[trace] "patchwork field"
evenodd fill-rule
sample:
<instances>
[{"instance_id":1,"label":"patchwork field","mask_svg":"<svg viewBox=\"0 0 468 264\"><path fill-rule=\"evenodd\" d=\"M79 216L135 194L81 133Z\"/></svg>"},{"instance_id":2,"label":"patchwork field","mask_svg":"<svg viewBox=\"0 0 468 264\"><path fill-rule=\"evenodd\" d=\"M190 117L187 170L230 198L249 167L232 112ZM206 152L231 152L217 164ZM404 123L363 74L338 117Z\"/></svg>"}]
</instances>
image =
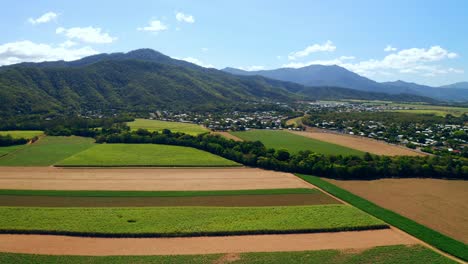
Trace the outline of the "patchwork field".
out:
<instances>
[{"instance_id":1,"label":"patchwork field","mask_svg":"<svg viewBox=\"0 0 468 264\"><path fill-rule=\"evenodd\" d=\"M58 137L48 136L43 138L42 138L33 144L28 145L8 155L0 157L0 166L50 166L66 158L91 147L94 143L94 139L73 136L71 137Z\"/></svg>"},{"instance_id":2,"label":"patchwork field","mask_svg":"<svg viewBox=\"0 0 468 264\"><path fill-rule=\"evenodd\" d=\"M402 110L392 110L395 112L404 112L420 114L430 114L444 117L448 114L450 114L454 116L460 116L464 114L468 113L468 108L464 107L439 106L432 105L416 104L393 104L397 106L410 107L414 109Z\"/></svg>"},{"instance_id":3,"label":"patchwork field","mask_svg":"<svg viewBox=\"0 0 468 264\"><path fill-rule=\"evenodd\" d=\"M111 236L123 237L127 236L156 237L196 236L211 235L262 234L301 233L379 229L387 228L385 223L353 207L345 205L316 205L312 206L268 207L166 207L140 208L58 208L16 207L0 207L0 233L47 234L60 234L96 236Z\"/></svg>"},{"instance_id":4,"label":"patchwork field","mask_svg":"<svg viewBox=\"0 0 468 264\"><path fill-rule=\"evenodd\" d=\"M362 137L340 134L327 132L323 130L313 128L306 131L289 131L292 133L297 135L314 139L335 144L378 155L397 156L423 156L428 154L421 153L411 150L407 148L388 144L384 142Z\"/></svg>"},{"instance_id":5,"label":"patchwork field","mask_svg":"<svg viewBox=\"0 0 468 264\"><path fill-rule=\"evenodd\" d=\"M278 149L286 149L292 153L296 153L302 150L309 150L317 153L331 155L355 155L362 156L364 152L346 147L322 141L293 134L286 131L262 130L249 130L251 131L239 132L229 132L233 135L247 141L260 141L265 144L266 147Z\"/></svg>"},{"instance_id":6,"label":"patchwork field","mask_svg":"<svg viewBox=\"0 0 468 264\"><path fill-rule=\"evenodd\" d=\"M21 138L30 139L36 137L34 136L38 136L43 135L43 131L16 130L11 130L9 131L0 131L0 135L10 135L14 138Z\"/></svg>"},{"instance_id":7,"label":"patchwork field","mask_svg":"<svg viewBox=\"0 0 468 264\"><path fill-rule=\"evenodd\" d=\"M17 167L5 167L0 169L0 185L2 189L19 190L115 190L144 191L203 190L237 190L264 189L295 188L311 188L311 186L290 173L277 172L251 168L129 168L68 168L40 167L21 168Z\"/></svg>"},{"instance_id":8,"label":"patchwork field","mask_svg":"<svg viewBox=\"0 0 468 264\"><path fill-rule=\"evenodd\" d=\"M242 139L228 132L217 131L215 132L210 132L215 135L219 135L228 139L231 139L235 141L243 141Z\"/></svg>"},{"instance_id":9,"label":"patchwork field","mask_svg":"<svg viewBox=\"0 0 468 264\"><path fill-rule=\"evenodd\" d=\"M389 209L454 238L468 244L468 181L454 180L422 179L380 179L382 180L364 181L348 181L326 180L367 199L385 208Z\"/></svg>"},{"instance_id":10,"label":"patchwork field","mask_svg":"<svg viewBox=\"0 0 468 264\"><path fill-rule=\"evenodd\" d=\"M174 132L181 132L192 135L196 135L209 132L209 130L200 125L190 123L174 122L156 120L142 119L135 119L135 121L126 123L133 130L141 129L145 129L149 131L161 131L164 129L168 129Z\"/></svg>"},{"instance_id":11,"label":"patchwork field","mask_svg":"<svg viewBox=\"0 0 468 264\"><path fill-rule=\"evenodd\" d=\"M73 166L96 167L131 166L135 166L184 167L219 167L242 166L235 162L207 152L192 148L186 147L165 145L149 144L100 144L86 150L68 158L56 164L56 166Z\"/></svg>"}]
</instances>

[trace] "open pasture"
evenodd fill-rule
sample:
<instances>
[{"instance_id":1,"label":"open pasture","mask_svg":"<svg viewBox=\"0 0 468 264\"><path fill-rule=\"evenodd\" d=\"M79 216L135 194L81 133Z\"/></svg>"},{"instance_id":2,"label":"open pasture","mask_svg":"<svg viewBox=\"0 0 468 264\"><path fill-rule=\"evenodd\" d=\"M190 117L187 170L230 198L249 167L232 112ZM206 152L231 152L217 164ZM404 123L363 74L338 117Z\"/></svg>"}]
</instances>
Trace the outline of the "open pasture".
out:
<instances>
[{"instance_id":1,"label":"open pasture","mask_svg":"<svg viewBox=\"0 0 468 264\"><path fill-rule=\"evenodd\" d=\"M9 131L0 131L0 135L10 135L14 138L20 138L31 139L37 136L43 135L43 131L22 130L11 130Z\"/></svg>"},{"instance_id":2,"label":"open pasture","mask_svg":"<svg viewBox=\"0 0 468 264\"><path fill-rule=\"evenodd\" d=\"M17 190L88 190L166 191L233 190L270 189L299 188L312 188L312 186L289 173L270 171L254 168L67 168L45 167L5 167L0 170L0 185L2 189Z\"/></svg>"},{"instance_id":3,"label":"open pasture","mask_svg":"<svg viewBox=\"0 0 468 264\"><path fill-rule=\"evenodd\" d=\"M7 233L30 234L63 234L85 236L127 237L166 237L218 235L265 234L304 233L380 229L388 227L385 223L353 207L345 205L316 205L310 206L274 207L178 207L124 208L49 208L27 207L0 207L0 232Z\"/></svg>"},{"instance_id":4,"label":"open pasture","mask_svg":"<svg viewBox=\"0 0 468 264\"><path fill-rule=\"evenodd\" d=\"M42 138L33 144L27 145L11 154L0 157L0 166L50 166L66 158L86 149L87 149L93 145L94 139L73 136L69 137L62 137L48 136Z\"/></svg>"},{"instance_id":5,"label":"open pasture","mask_svg":"<svg viewBox=\"0 0 468 264\"><path fill-rule=\"evenodd\" d=\"M235 162L207 152L188 147L151 144L100 144L86 150L68 158L56 164L56 166L72 166L95 167L141 166L172 167L219 167L242 166Z\"/></svg>"},{"instance_id":6,"label":"open pasture","mask_svg":"<svg viewBox=\"0 0 468 264\"><path fill-rule=\"evenodd\" d=\"M353 155L362 156L364 152L346 147L314 139L292 134L286 131L262 130L249 130L251 131L239 132L230 132L235 136L248 141L261 141L266 147L278 149L285 149L292 153L296 153L300 151L309 150L320 154L333 155Z\"/></svg>"},{"instance_id":7,"label":"open pasture","mask_svg":"<svg viewBox=\"0 0 468 264\"><path fill-rule=\"evenodd\" d=\"M23 145L11 145L13 146L0 147L0 157L15 151L27 146Z\"/></svg>"},{"instance_id":8,"label":"open pasture","mask_svg":"<svg viewBox=\"0 0 468 264\"><path fill-rule=\"evenodd\" d=\"M191 123L175 122L163 121L159 120L141 119L135 119L135 121L129 122L127 124L132 130L145 129L149 131L161 131L164 129L168 129L174 132L180 132L192 135L196 135L209 132L209 130L200 125Z\"/></svg>"}]
</instances>

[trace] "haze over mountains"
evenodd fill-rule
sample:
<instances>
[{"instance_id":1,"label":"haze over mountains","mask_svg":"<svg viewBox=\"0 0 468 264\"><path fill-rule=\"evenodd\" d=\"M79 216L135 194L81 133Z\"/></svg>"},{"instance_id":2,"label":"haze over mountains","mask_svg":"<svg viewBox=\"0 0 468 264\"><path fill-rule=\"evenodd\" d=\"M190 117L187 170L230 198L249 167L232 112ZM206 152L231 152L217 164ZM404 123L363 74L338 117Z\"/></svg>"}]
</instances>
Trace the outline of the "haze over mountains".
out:
<instances>
[{"instance_id":1,"label":"haze over mountains","mask_svg":"<svg viewBox=\"0 0 468 264\"><path fill-rule=\"evenodd\" d=\"M24 63L0 67L0 112L9 114L38 113L116 109L135 111L146 111L158 109L209 109L229 105L238 105L248 102L280 101L285 102L301 100L328 99L352 99L408 101L434 101L429 98L415 95L401 94L389 94L355 90L341 87L309 87L301 84L272 79L261 76L243 76L233 75L219 70L206 68L181 60L177 60L150 49L142 49L124 53L100 54L68 62L63 61L32 63Z\"/></svg>"},{"instance_id":2,"label":"haze over mountains","mask_svg":"<svg viewBox=\"0 0 468 264\"><path fill-rule=\"evenodd\" d=\"M281 68L272 70L248 71L232 68L224 68L223 71L238 75L253 76L257 75L279 80L294 82L308 86L329 86L349 88L364 91L379 92L391 94L411 94L430 97L438 100L449 101L468 101L468 81L440 87L433 87L400 81L390 82L384 82L380 83L359 75L342 67L335 65L328 66L324 65L310 65L310 66L299 68Z\"/></svg>"}]
</instances>

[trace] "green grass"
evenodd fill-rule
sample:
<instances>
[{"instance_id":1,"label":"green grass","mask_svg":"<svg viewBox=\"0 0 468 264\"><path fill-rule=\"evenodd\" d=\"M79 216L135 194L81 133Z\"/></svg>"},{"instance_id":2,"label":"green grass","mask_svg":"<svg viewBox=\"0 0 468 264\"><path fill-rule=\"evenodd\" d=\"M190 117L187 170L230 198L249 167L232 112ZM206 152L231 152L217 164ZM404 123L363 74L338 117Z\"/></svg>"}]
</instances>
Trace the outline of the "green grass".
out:
<instances>
[{"instance_id":1,"label":"green grass","mask_svg":"<svg viewBox=\"0 0 468 264\"><path fill-rule=\"evenodd\" d=\"M392 211L383 208L371 202L353 194L315 176L297 175L302 179L349 203L358 208L400 229L433 246L441 250L466 261L468 260L468 246L461 242L440 233Z\"/></svg>"},{"instance_id":2,"label":"green grass","mask_svg":"<svg viewBox=\"0 0 468 264\"><path fill-rule=\"evenodd\" d=\"M399 245L393 246L384 246L358 251L323 250L313 251L287 252L240 253L238 260L230 261L229 264L276 264L299 263L310 264L314 263L327 264L407 264L411 263L452 264L457 263L436 253L420 245L411 246ZM68 264L73 263L77 264L130 263L153 263L164 264L168 263L181 264L189 263L193 264L218 263L228 263L226 262L215 262L223 257L223 254L167 256L56 256L24 254L0 253L0 263L20 263L43 264L61 263Z\"/></svg>"},{"instance_id":3,"label":"green grass","mask_svg":"<svg viewBox=\"0 0 468 264\"><path fill-rule=\"evenodd\" d=\"M29 196L44 196L67 197L189 197L212 196L224 196L247 195L262 195L285 194L310 194L320 192L316 189L264 189L242 190L226 190L204 191L75 191L63 190L65 191L57 190L0 190L0 195Z\"/></svg>"},{"instance_id":4,"label":"green grass","mask_svg":"<svg viewBox=\"0 0 468 264\"><path fill-rule=\"evenodd\" d=\"M128 122L127 124L132 130L136 130L140 128L145 129L149 131L160 131L164 129L168 129L174 132L181 132L192 135L196 135L204 133L209 132L209 130L199 125L191 123L173 122L156 120L142 119L137 119L132 122Z\"/></svg>"},{"instance_id":5,"label":"green grass","mask_svg":"<svg viewBox=\"0 0 468 264\"><path fill-rule=\"evenodd\" d=\"M446 106L431 105L423 104L403 104L397 103L399 104L391 104L392 106L409 107L413 108L415 109L407 110L390 110L393 111L400 112L404 112L420 114L432 114L440 116L445 117L445 115L450 114L454 116L460 116L465 113L468 113L468 108L464 107Z\"/></svg>"},{"instance_id":6,"label":"green grass","mask_svg":"<svg viewBox=\"0 0 468 264\"><path fill-rule=\"evenodd\" d=\"M27 146L28 145L14 145L12 146L0 147L0 157L12 152L20 149Z\"/></svg>"},{"instance_id":7,"label":"green grass","mask_svg":"<svg viewBox=\"0 0 468 264\"><path fill-rule=\"evenodd\" d=\"M364 152L342 146L305 137L293 134L285 131L263 130L251 130L244 132L229 132L232 134L246 141L261 141L267 148L286 149L292 153L296 153L302 150L309 150L317 153L329 155L355 155L362 156Z\"/></svg>"},{"instance_id":8,"label":"green grass","mask_svg":"<svg viewBox=\"0 0 468 264\"><path fill-rule=\"evenodd\" d=\"M43 131L36 131L18 130L12 130L10 131L0 131L0 135L10 135L14 138L20 138L31 139L36 136L39 136L43 134Z\"/></svg>"},{"instance_id":9,"label":"green grass","mask_svg":"<svg viewBox=\"0 0 468 264\"><path fill-rule=\"evenodd\" d=\"M213 167L242 166L235 162L207 152L188 147L151 144L99 144L68 158L55 165L60 166L95 166L99 167L112 166L148 166L171 167Z\"/></svg>"},{"instance_id":10,"label":"green grass","mask_svg":"<svg viewBox=\"0 0 468 264\"><path fill-rule=\"evenodd\" d=\"M134 208L70 208L0 207L0 233L25 233L103 236L113 237L130 236L149 236L160 237L183 236L218 235L262 234L275 233L298 233L376 229L388 227L385 223L353 207L345 205L315 205L313 206L266 207L156 207Z\"/></svg>"},{"instance_id":11,"label":"green grass","mask_svg":"<svg viewBox=\"0 0 468 264\"><path fill-rule=\"evenodd\" d=\"M49 166L79 152L84 150L92 146L94 141L93 139L73 136L71 137L56 137L49 136L42 138L33 144L28 145L13 153L0 157L0 166Z\"/></svg>"}]
</instances>

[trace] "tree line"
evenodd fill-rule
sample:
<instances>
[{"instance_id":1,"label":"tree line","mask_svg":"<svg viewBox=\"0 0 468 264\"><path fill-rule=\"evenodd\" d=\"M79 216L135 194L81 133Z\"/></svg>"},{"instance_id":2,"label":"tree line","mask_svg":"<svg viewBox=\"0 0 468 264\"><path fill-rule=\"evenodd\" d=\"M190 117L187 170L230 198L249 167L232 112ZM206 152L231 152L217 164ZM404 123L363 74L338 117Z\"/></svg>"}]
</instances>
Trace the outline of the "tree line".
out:
<instances>
[{"instance_id":1,"label":"tree line","mask_svg":"<svg viewBox=\"0 0 468 264\"><path fill-rule=\"evenodd\" d=\"M464 179L468 179L468 163L462 158L431 156L398 156L394 157L373 155L366 153L363 157L359 156L326 155L315 153L309 150L301 151L295 154L283 149L266 148L260 141L243 141L239 142L224 138L218 135L204 134L196 136L172 132L166 129L159 132L152 132L142 129L135 131L130 131L128 127L123 124L114 124L113 126L103 129L88 129L86 133L80 133L81 136L91 136L95 138L97 143L165 144L197 148L226 158L248 166L264 168L265 169L297 173L310 174L328 178L345 179L356 179L399 178L412 178L416 177ZM60 130L55 132L60 135Z\"/></svg>"}]
</instances>

